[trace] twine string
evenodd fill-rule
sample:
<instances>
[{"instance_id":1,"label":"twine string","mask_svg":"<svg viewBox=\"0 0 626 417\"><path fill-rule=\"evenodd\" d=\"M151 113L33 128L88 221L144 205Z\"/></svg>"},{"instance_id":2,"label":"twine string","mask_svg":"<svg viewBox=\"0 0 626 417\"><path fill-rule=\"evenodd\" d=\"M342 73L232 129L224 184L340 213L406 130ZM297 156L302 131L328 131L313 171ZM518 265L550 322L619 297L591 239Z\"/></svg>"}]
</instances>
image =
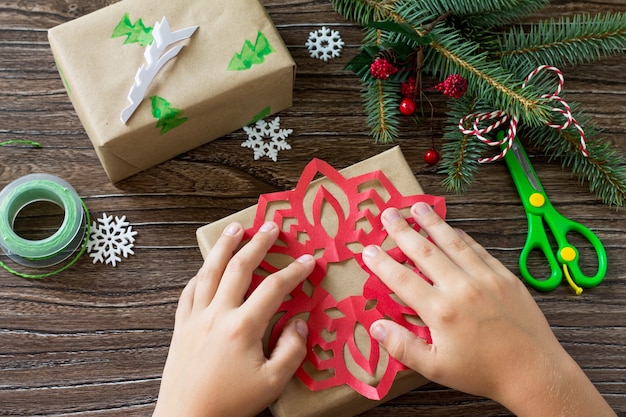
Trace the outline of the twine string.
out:
<instances>
[{"instance_id":1,"label":"twine string","mask_svg":"<svg viewBox=\"0 0 626 417\"><path fill-rule=\"evenodd\" d=\"M502 159L510 149L516 137L520 118L515 114L510 114L502 110L497 110L491 112L473 113L463 117L459 122L459 129L463 134L476 136L482 142L490 146L501 146L507 144L498 155L479 159L478 163L488 163ZM551 107L551 111L560 114L565 120L563 124L554 123L550 121L544 121L546 125L554 129L563 130L574 125L580 136L580 151L587 158L589 154L587 149L585 133L582 127L573 115L569 104L560 96L564 83L563 73L557 67L542 65L532 71L525 79L522 88L526 87L532 78L544 71L550 71L556 74L558 82L554 93L544 94L540 97L547 101L556 103L559 107ZM486 136L507 122L510 124L506 134L502 140L493 140ZM481 127L481 123L490 120L496 120L485 127ZM472 120L470 129L465 127L469 120Z\"/></svg>"}]
</instances>

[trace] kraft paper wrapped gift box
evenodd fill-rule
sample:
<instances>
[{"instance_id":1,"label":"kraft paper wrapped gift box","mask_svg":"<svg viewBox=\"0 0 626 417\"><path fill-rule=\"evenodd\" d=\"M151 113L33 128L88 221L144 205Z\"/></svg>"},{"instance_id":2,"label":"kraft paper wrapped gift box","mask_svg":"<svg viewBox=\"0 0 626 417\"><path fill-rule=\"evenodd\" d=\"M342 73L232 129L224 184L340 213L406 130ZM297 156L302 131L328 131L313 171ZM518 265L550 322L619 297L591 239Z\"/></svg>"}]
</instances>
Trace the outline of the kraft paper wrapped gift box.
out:
<instances>
[{"instance_id":1,"label":"kraft paper wrapped gift box","mask_svg":"<svg viewBox=\"0 0 626 417\"><path fill-rule=\"evenodd\" d=\"M382 211L380 202L400 208L407 217L411 205L418 199L429 202L440 215L445 215L445 203L442 197L425 196L400 150L396 147L338 172L327 165L313 172L305 170L296 188L288 192L270 194L259 199L259 204L198 229L197 238L204 258L227 225L234 221L240 222L250 235L267 220L276 220L281 227L280 243L275 244L276 253L271 249L265 260L273 267L280 268L285 266L301 252L307 252L314 247L320 265L319 252L334 254L348 247L358 253L370 237L364 237L357 245L348 229L361 228L365 231L382 227L375 219ZM344 369L321 370L312 368L307 358L299 373L294 376L281 396L270 408L275 417L352 417L428 382L422 376L401 366L391 373L389 387L373 394L374 389L386 383L391 360L382 347L373 373L369 374L357 365L359 353L347 342L338 353L344 352ZM350 322L349 327L342 330L327 322L313 324L312 319L313 313L306 304L314 299L323 300L314 296L320 288L304 290L306 296L295 291L287 298L270 324L270 330L279 322L284 323L293 316L309 320L309 352L330 360L334 354L327 355L321 350L330 349L320 338L313 341L314 334L326 334L322 337L338 340L340 331L353 334L356 347L371 359L379 345L368 335L366 322L360 321L359 330ZM331 301L364 298L377 298L366 292L371 276L364 285L364 271L350 254L341 262L329 262L321 285ZM312 230L303 231L299 223L307 223L306 228L324 228L330 236L335 232L335 241L345 238L349 245L337 245L333 242L326 243ZM332 310L342 309L341 302L323 312L338 318L343 317ZM382 247L386 250L391 251L395 245L387 236ZM378 176L366 176L381 171L391 184L387 184ZM334 378L341 373L348 376L348 384ZM271 345L272 329L266 335L265 346ZM345 214L350 208L359 211L359 215ZM392 317L401 320L407 312L403 311ZM301 250L292 251L285 246L298 246ZM389 294L385 294L376 301L381 304ZM361 312L368 314L369 300ZM286 234L292 235L292 240L287 241ZM366 210L374 215L367 217ZM266 266L266 274L272 270ZM393 314L388 310L382 314Z\"/></svg>"},{"instance_id":2,"label":"kraft paper wrapped gift box","mask_svg":"<svg viewBox=\"0 0 626 417\"><path fill-rule=\"evenodd\" d=\"M291 106L296 65L259 0L189 0L184 2L156 0L124 0L100 10L50 29L48 35L53 54L69 96L107 174L112 182L116 182L240 128L254 121ZM178 54L161 68L147 85L144 98L125 124L121 119L122 111L130 105L129 95L140 67L156 68L146 64L145 51L151 47L155 63L173 48L181 48ZM157 33L167 33L164 16L172 33L188 28L193 34L164 48L155 46Z\"/></svg>"}]
</instances>

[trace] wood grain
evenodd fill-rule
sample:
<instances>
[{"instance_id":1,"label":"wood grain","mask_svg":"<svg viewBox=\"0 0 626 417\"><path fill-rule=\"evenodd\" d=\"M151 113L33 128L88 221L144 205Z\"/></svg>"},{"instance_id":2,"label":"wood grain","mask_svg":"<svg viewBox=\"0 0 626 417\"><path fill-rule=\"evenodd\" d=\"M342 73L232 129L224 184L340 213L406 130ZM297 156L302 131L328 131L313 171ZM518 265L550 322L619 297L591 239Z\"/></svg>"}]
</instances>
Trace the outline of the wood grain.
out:
<instances>
[{"instance_id":1,"label":"wood grain","mask_svg":"<svg viewBox=\"0 0 626 417\"><path fill-rule=\"evenodd\" d=\"M23 280L0 269L0 416L148 416L153 409L173 326L173 316L180 290L202 264L194 232L199 227L254 204L259 194L293 188L305 164L315 156L340 169L389 148L374 144L365 125L358 80L343 68L361 44L361 30L339 17L325 0L264 0L266 7L298 65L293 107L281 113L282 125L295 129L290 141L293 149L280 154L279 162L254 161L250 151L239 146L246 136L240 130L115 185L110 184L63 88L47 42L47 29L115 2L102 0L74 1L0 0L0 141L19 139L39 141L43 149L13 146L0 148L0 186L28 173L45 172L65 178L84 199L93 216L125 214L137 232L136 254L115 267L93 265L87 256L63 274L41 281ZM532 292L562 343L579 363L619 415L626 415L626 258L624 254L626 223L624 212L598 203L588 189L559 166L533 153L532 160L554 205L565 215L588 225L599 235L608 250L609 270L605 283L577 298L565 285L548 294ZM475 237L507 266L517 273L517 260L526 235L526 219L504 164L484 166L470 191L462 195L450 195L440 185L442 177L421 161L423 153L432 145L427 131L405 128L398 142L422 186L429 193L447 195L450 222ZM626 59L623 55L565 70L568 98L579 102L621 153L626 153ZM431 384L369 411L362 416L502 416L510 414L494 402ZM341 58L327 62L311 59L304 45L309 33L323 25L339 30L346 44ZM623 0L569 1L555 0L547 10L550 16L625 10ZM434 129L440 133L444 120L444 101L435 99Z\"/></svg>"}]
</instances>

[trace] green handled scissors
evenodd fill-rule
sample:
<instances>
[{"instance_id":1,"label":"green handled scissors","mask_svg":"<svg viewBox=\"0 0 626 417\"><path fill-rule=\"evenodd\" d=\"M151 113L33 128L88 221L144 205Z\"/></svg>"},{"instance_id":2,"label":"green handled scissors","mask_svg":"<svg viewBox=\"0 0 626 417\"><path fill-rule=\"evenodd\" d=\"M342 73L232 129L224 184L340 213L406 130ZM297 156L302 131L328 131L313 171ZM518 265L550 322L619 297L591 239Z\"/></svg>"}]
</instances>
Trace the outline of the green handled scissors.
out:
<instances>
[{"instance_id":1,"label":"green handled scissors","mask_svg":"<svg viewBox=\"0 0 626 417\"><path fill-rule=\"evenodd\" d=\"M507 164L521 199L528 218L528 237L520 255L519 264L521 275L532 286L541 291L550 291L555 289L561 282L564 276L577 294L581 294L583 288L591 288L597 286L603 279L606 273L607 265L607 257L605 249L598 237L588 228L561 215L551 204L527 155L519 140L515 140L504 158ZM594 276L588 276L583 273L579 265L579 250L568 242L567 234L571 232L578 233L588 241L596 252L598 264L597 271ZM529 254L535 250L540 250L547 259L551 272L550 276L545 279L537 279L529 272L528 265ZM555 239L558 246L556 253L552 249L544 225L548 227Z\"/></svg>"}]
</instances>

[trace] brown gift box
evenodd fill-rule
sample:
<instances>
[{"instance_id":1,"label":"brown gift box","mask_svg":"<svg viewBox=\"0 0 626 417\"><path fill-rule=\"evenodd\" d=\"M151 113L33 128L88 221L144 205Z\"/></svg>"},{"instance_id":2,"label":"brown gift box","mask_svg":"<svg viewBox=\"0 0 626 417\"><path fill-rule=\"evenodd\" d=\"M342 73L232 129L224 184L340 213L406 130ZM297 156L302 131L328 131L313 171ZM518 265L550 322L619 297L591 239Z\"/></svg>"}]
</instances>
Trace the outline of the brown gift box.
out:
<instances>
[{"instance_id":1,"label":"brown gift box","mask_svg":"<svg viewBox=\"0 0 626 417\"><path fill-rule=\"evenodd\" d=\"M111 182L116 182L249 124L256 118L267 116L291 106L295 64L267 13L258 0L189 0L184 2L156 0L124 0L100 10L50 29L48 36L53 53L70 98ZM176 44L184 45L180 53L160 70L148 88L143 101L125 125L120 119L120 113L129 105L128 96L138 70L145 62L144 53L145 47L138 43L125 43L125 37L112 37L113 32L125 15L139 29L139 19L149 28L166 16L172 32L194 26L199 26L191 38ZM261 32L274 50L262 57L262 61L245 70L228 70L232 58L246 48L253 49ZM163 97L187 121L163 134L151 109L151 96Z\"/></svg>"},{"instance_id":2,"label":"brown gift box","mask_svg":"<svg viewBox=\"0 0 626 417\"><path fill-rule=\"evenodd\" d=\"M411 370L399 372L387 396L380 401L371 400L361 395L348 386L344 385L313 392L294 376L281 396L270 408L275 417L308 417L313 416L336 417L349 417L354 416L426 383L426 379ZM378 170L383 172L402 195L424 194L398 146L376 156L340 171L344 177L349 178ZM198 229L197 236L202 255L205 257L226 226L234 221L240 222L245 228L251 227L258 207L254 206ZM345 279L345 277L358 277L363 271L353 262L341 266L333 272L330 268L324 282L325 288L336 298L343 298L339 294L361 293L362 281ZM307 191L315 189L322 185L331 190L332 186L328 178L323 177L313 181ZM381 378L378 370L373 376L361 375L362 379L373 385ZM363 345L369 344L369 336L363 332L357 335ZM356 375L358 370L351 369ZM333 273L337 278L333 279ZM382 355L386 355L383 349Z\"/></svg>"}]
</instances>

